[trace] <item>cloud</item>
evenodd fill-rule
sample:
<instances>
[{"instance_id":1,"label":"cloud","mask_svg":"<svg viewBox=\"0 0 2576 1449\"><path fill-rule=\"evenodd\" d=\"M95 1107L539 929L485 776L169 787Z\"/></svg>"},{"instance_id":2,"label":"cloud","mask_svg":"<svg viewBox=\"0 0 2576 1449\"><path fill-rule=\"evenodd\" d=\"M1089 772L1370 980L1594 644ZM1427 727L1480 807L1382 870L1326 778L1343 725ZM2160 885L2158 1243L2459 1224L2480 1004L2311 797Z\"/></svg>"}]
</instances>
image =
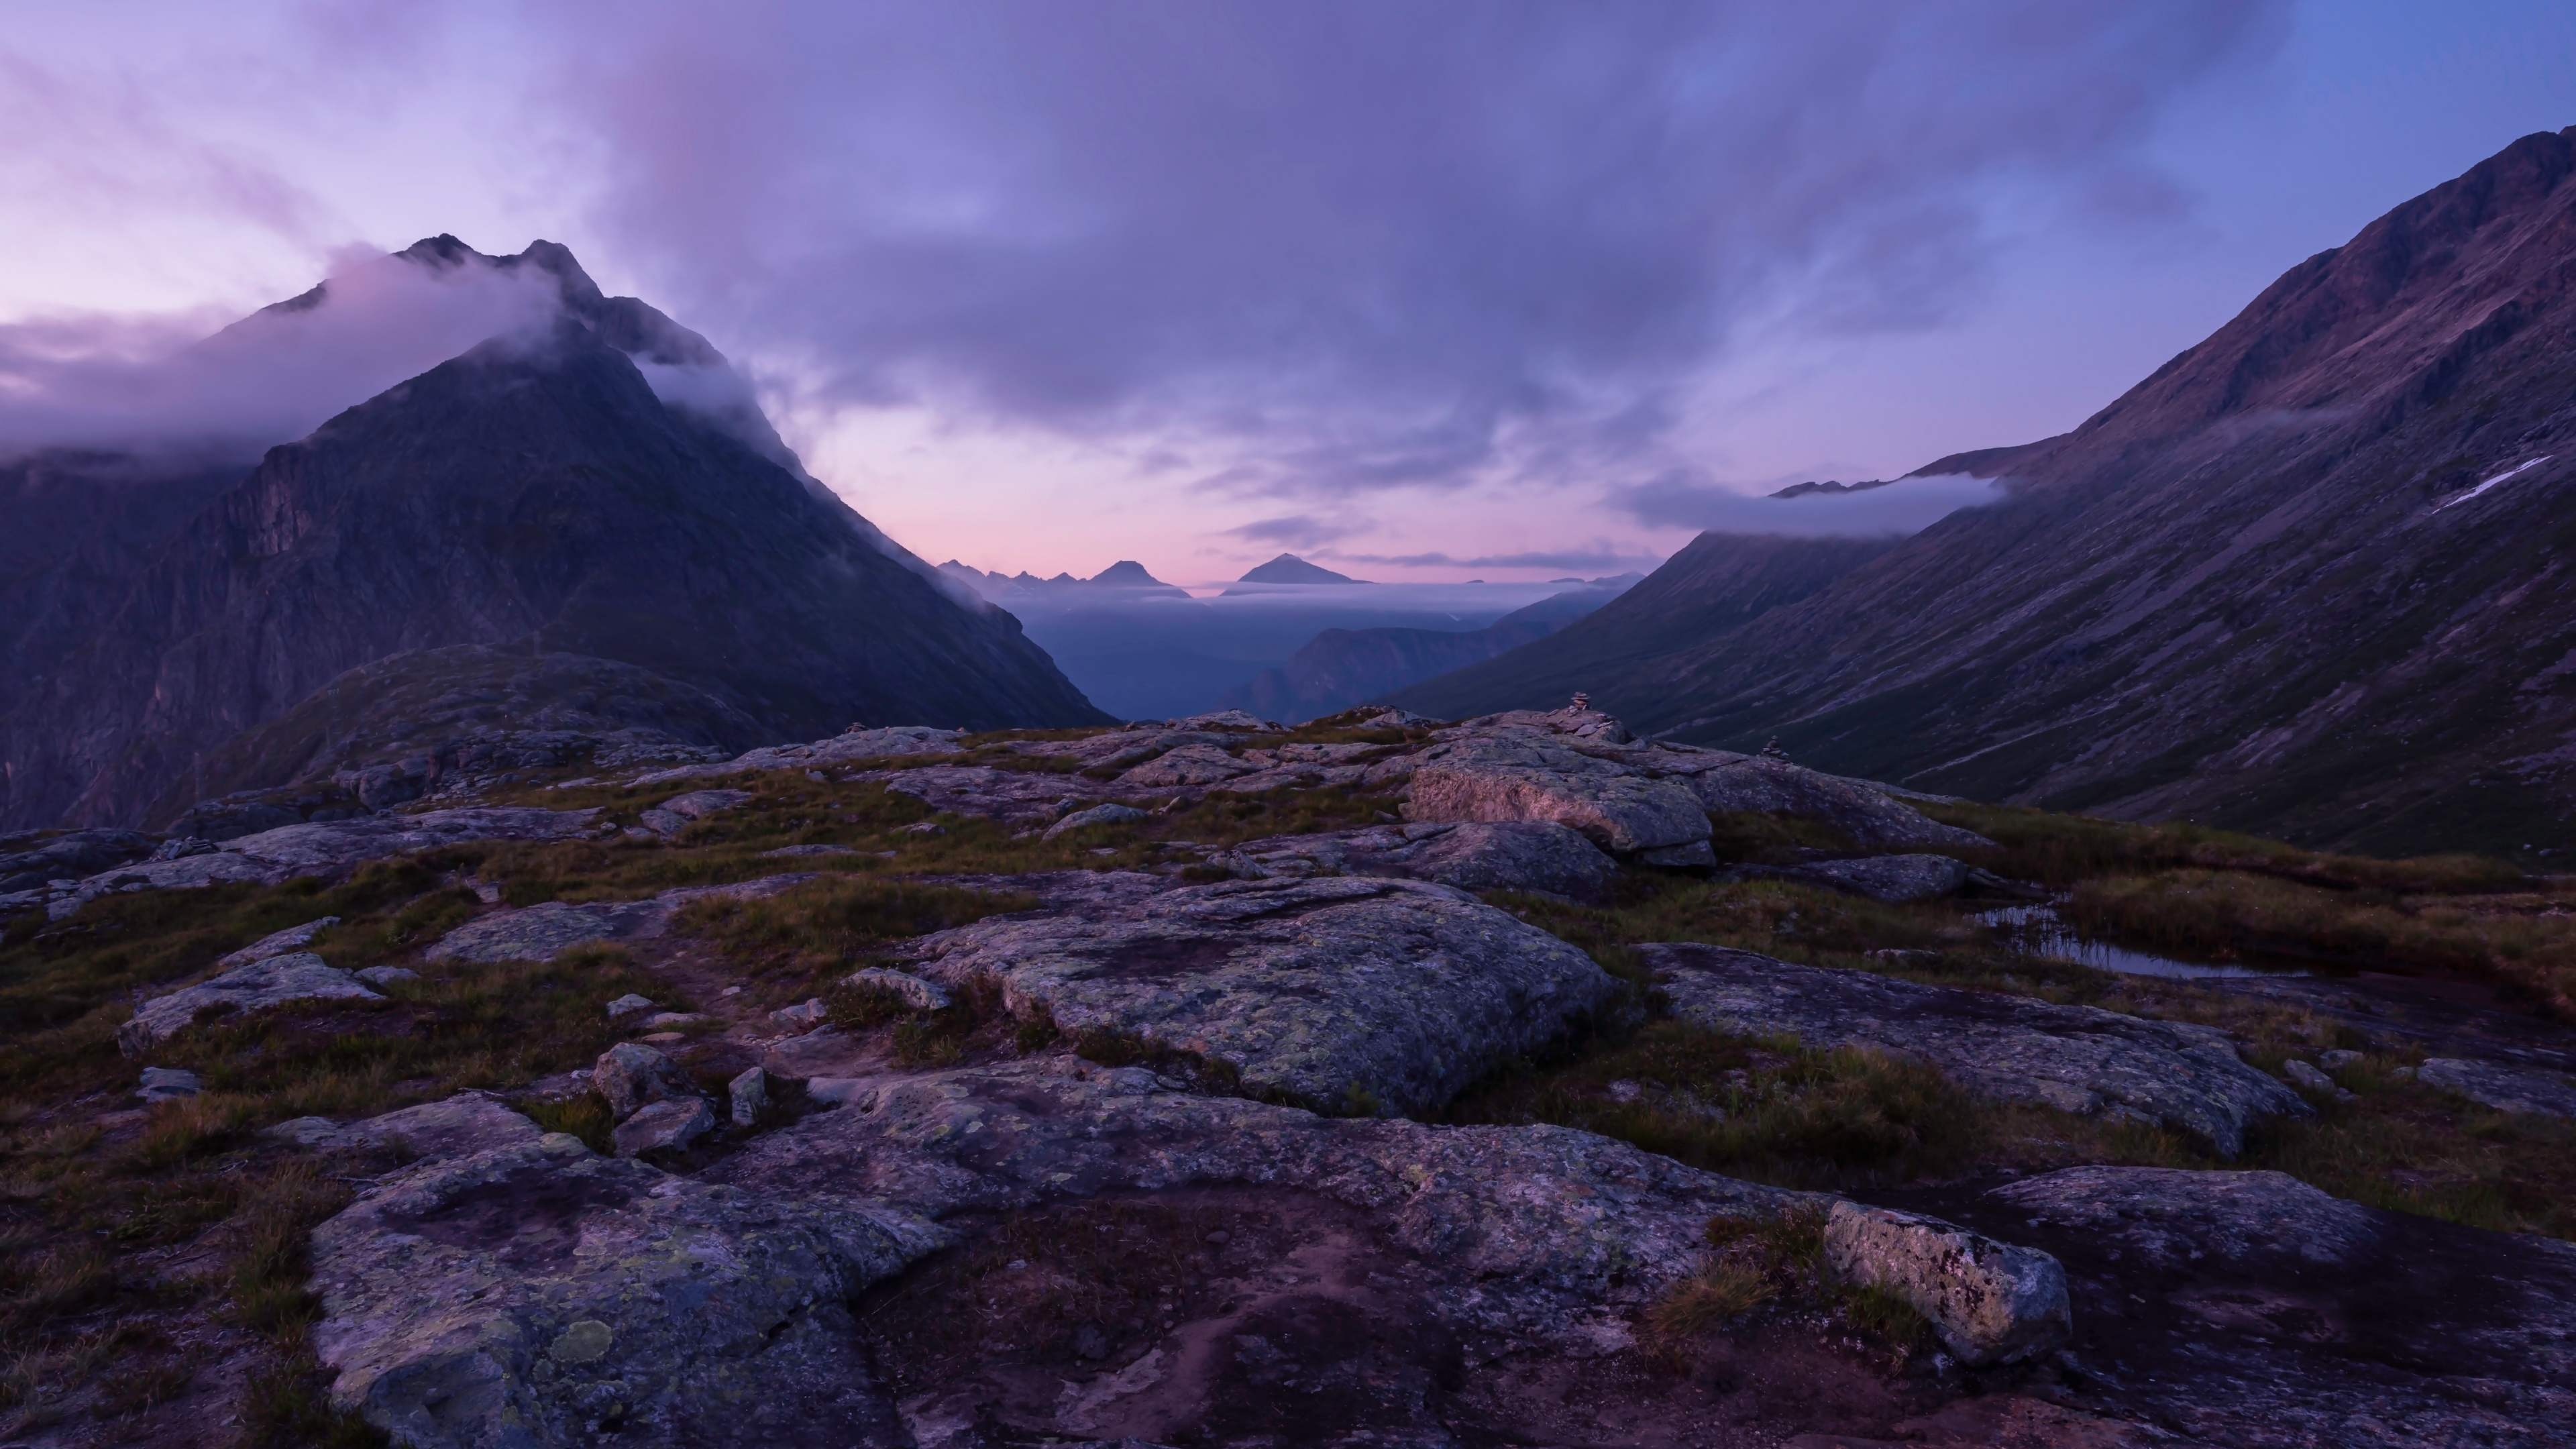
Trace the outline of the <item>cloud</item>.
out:
<instances>
[{"instance_id":1,"label":"cloud","mask_svg":"<svg viewBox=\"0 0 2576 1449\"><path fill-rule=\"evenodd\" d=\"M1347 0L1176 5L1139 0L707 9L590 3L531 10L545 131L578 134L598 160L595 228L652 276L655 299L796 376L798 400L824 409L910 407L1067 435L1185 444L1232 491L1321 498L1503 478L1645 476L1666 467L1672 400L1752 322L1856 334L1938 326L1979 295L1997 250L1996 196L2064 196L2076 224L2171 225L2189 200L2145 162L2142 143L2181 94L2278 42L2289 0L2185 0L2155 6L2002 0L1929 7L1898 0L1577 3Z\"/></svg>"},{"instance_id":2,"label":"cloud","mask_svg":"<svg viewBox=\"0 0 2576 1449\"><path fill-rule=\"evenodd\" d=\"M1862 491L1781 499L1734 491L1686 471L1613 492L1608 501L1646 526L1799 537L1879 537L1911 534L1960 509L1998 503L2007 496L1999 481L1955 475L1907 478Z\"/></svg>"},{"instance_id":3,"label":"cloud","mask_svg":"<svg viewBox=\"0 0 2576 1449\"><path fill-rule=\"evenodd\" d=\"M145 318L70 316L0 325L0 458L56 446L152 453L248 454L302 436L333 415L493 337L523 330L560 306L555 281L532 267L508 274L481 262L435 269L390 255L346 256L315 295L267 308L207 336L208 319L194 315Z\"/></svg>"},{"instance_id":4,"label":"cloud","mask_svg":"<svg viewBox=\"0 0 2576 1449\"><path fill-rule=\"evenodd\" d=\"M1327 553L1322 556L1338 561L1412 568L1439 567L1506 569L1541 569L1562 571L1615 570L1658 566L1661 555L1623 551L1605 544L1586 550L1543 551L1462 557L1437 552L1387 556L1383 555Z\"/></svg>"},{"instance_id":5,"label":"cloud","mask_svg":"<svg viewBox=\"0 0 2576 1449\"><path fill-rule=\"evenodd\" d=\"M1311 549L1364 530L1365 525L1338 523L1300 515L1259 520L1223 531L1225 535L1264 545L1274 544L1290 549Z\"/></svg>"}]
</instances>

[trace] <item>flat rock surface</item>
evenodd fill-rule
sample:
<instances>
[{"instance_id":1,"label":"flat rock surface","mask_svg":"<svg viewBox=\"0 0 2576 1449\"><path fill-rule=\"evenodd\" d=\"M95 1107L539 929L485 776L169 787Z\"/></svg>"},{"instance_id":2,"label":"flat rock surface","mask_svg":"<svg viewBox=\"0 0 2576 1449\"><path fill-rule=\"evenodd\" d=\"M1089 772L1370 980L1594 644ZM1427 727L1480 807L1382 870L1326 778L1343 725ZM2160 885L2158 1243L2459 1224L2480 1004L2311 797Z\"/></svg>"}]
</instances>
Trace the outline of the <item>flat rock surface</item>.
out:
<instances>
[{"instance_id":1,"label":"flat rock surface","mask_svg":"<svg viewBox=\"0 0 2576 1449\"><path fill-rule=\"evenodd\" d=\"M1594 757L1541 732L1511 730L1469 734L1434 745L1417 755L1404 815L1419 822L1551 820L1579 831L1603 849L1620 854L1706 841L1711 834L1706 814L1692 790L1677 782L1642 776L1613 761Z\"/></svg>"},{"instance_id":2,"label":"flat rock surface","mask_svg":"<svg viewBox=\"0 0 2576 1449\"><path fill-rule=\"evenodd\" d=\"M1892 904L1932 899L1954 894L1968 884L1971 868L1952 857L1928 854L1901 854L1854 859L1813 862L1772 872L1792 879L1809 880Z\"/></svg>"},{"instance_id":3,"label":"flat rock surface","mask_svg":"<svg viewBox=\"0 0 2576 1449\"><path fill-rule=\"evenodd\" d=\"M2576 1118L2576 1078L2539 1068L2513 1067L2463 1059L2427 1058L2417 1070L2420 1081L2459 1093L2485 1106L2513 1113Z\"/></svg>"},{"instance_id":4,"label":"flat rock surface","mask_svg":"<svg viewBox=\"0 0 2576 1449\"><path fill-rule=\"evenodd\" d=\"M1606 1307L1643 1304L1697 1266L1709 1217L1769 1213L1806 1196L1712 1175L1595 1135L1558 1127L1436 1127L1400 1120L1334 1119L1283 1106L1164 1089L1145 1068L1110 1069L1058 1055L989 1069L963 1069L850 1084L841 1107L764 1136L708 1169L707 1178L785 1201L820 1192L874 1200L920 1218L1009 1211L1072 1198L1228 1184L1315 1193L1372 1213L1399 1242L1448 1262L1440 1292L1453 1328L1546 1341L1600 1332Z\"/></svg>"},{"instance_id":5,"label":"flat rock surface","mask_svg":"<svg viewBox=\"0 0 2576 1449\"><path fill-rule=\"evenodd\" d=\"M1211 858L1210 863L1248 879L1334 874L1400 877L1432 881L1475 893L1493 890L1542 891L1586 901L1604 899L1617 873L1617 864L1579 832L1550 820L1391 827L1252 840Z\"/></svg>"},{"instance_id":6,"label":"flat rock surface","mask_svg":"<svg viewBox=\"0 0 2576 1449\"><path fill-rule=\"evenodd\" d=\"M889 790L913 796L935 810L994 819L1017 825L1044 825L1058 818L1060 802L1072 801L1075 809L1116 799L1135 804L1168 800L1170 791L1159 796L1078 775L960 765L871 772L861 778L881 783Z\"/></svg>"},{"instance_id":7,"label":"flat rock surface","mask_svg":"<svg viewBox=\"0 0 2576 1449\"><path fill-rule=\"evenodd\" d=\"M2066 1269L2073 1314L2074 1407L2145 1421L2193 1443L2254 1449L2452 1449L2563 1444L2576 1415L2576 1245L2488 1232L2339 1201L2278 1174L2082 1167L2007 1184L1966 1184L1868 1194L2045 1251Z\"/></svg>"},{"instance_id":8,"label":"flat rock surface","mask_svg":"<svg viewBox=\"0 0 2576 1449\"><path fill-rule=\"evenodd\" d=\"M666 924L671 905L660 901L576 903L554 901L493 912L451 930L427 951L426 959L489 962L509 960L545 961L574 946L654 934Z\"/></svg>"},{"instance_id":9,"label":"flat rock surface","mask_svg":"<svg viewBox=\"0 0 2576 1449\"><path fill-rule=\"evenodd\" d=\"M264 957L146 1002L117 1030L117 1045L126 1056L140 1056L194 1023L201 1013L243 1014L301 1001L338 999L383 1000L354 977L308 952L294 951Z\"/></svg>"},{"instance_id":10,"label":"flat rock surface","mask_svg":"<svg viewBox=\"0 0 2576 1449\"><path fill-rule=\"evenodd\" d=\"M1863 848L1888 851L1990 848L1995 843L1971 831L1941 824L1872 784L1810 770L1784 760L1663 746L1634 753L1633 768L1684 780L1706 810L1714 812L1749 812L1814 820L1836 829Z\"/></svg>"},{"instance_id":11,"label":"flat rock surface","mask_svg":"<svg viewBox=\"0 0 2576 1449\"><path fill-rule=\"evenodd\" d=\"M2177 1128L2205 1139L2224 1156L2242 1151L2245 1130L2262 1114L2306 1116L2314 1110L2288 1086L2239 1060L2228 1036L2211 1028L2143 1019L2092 1008L1912 983L1863 971L1799 966L1744 951L1676 943L1638 948L1654 966L1678 1016L1718 1029L1747 1034L1792 1033L1810 1047L1865 1046L1927 1061L1970 1090L2001 1100L2033 1102L2081 1114L2108 1114Z\"/></svg>"},{"instance_id":12,"label":"flat rock surface","mask_svg":"<svg viewBox=\"0 0 2576 1449\"><path fill-rule=\"evenodd\" d=\"M727 761L691 765L645 773L628 782L636 788L773 769L821 769L883 759L963 754L956 731L916 726L850 731L828 740L756 749Z\"/></svg>"},{"instance_id":13,"label":"flat rock surface","mask_svg":"<svg viewBox=\"0 0 2576 1449\"><path fill-rule=\"evenodd\" d=\"M267 1134L315 1150L400 1147L420 1159L460 1157L495 1148L532 1143L544 1134L528 1117L483 1094L469 1092L364 1119L344 1123L321 1117L296 1118L263 1130Z\"/></svg>"},{"instance_id":14,"label":"flat rock surface","mask_svg":"<svg viewBox=\"0 0 2576 1449\"><path fill-rule=\"evenodd\" d=\"M312 1336L317 1355L335 1374L331 1399L419 1449L639 1443L763 1446L899 1446L906 1441L856 1342L846 1300L940 1242L926 1226L835 1202L785 1203L592 1154L574 1138L558 1134L405 1170L315 1230L312 1247L314 1282L324 1313Z\"/></svg>"},{"instance_id":15,"label":"flat rock surface","mask_svg":"<svg viewBox=\"0 0 2576 1449\"><path fill-rule=\"evenodd\" d=\"M1581 951L1451 888L1395 879L1326 878L1302 881L1243 881L1168 890L1131 905L992 919L920 939L923 973L953 987L979 975L999 980L1014 1013L1048 1012L1067 1031L1109 1031L1234 1067L1247 1087L1318 1106L1414 1112L1432 1109L1508 1060L1538 1050L1613 997L1617 984Z\"/></svg>"}]
</instances>

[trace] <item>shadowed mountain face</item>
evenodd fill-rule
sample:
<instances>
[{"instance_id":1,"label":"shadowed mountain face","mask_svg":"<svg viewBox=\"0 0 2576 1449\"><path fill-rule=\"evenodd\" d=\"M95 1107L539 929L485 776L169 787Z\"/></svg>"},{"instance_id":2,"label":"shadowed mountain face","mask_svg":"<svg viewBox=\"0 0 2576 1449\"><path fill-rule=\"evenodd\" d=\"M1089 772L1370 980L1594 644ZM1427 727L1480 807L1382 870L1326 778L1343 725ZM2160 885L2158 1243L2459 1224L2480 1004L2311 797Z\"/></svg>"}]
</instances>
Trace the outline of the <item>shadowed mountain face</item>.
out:
<instances>
[{"instance_id":1,"label":"shadowed mountain face","mask_svg":"<svg viewBox=\"0 0 2576 1449\"><path fill-rule=\"evenodd\" d=\"M343 671L404 651L500 643L639 666L702 692L776 740L813 738L850 724L1070 725L1103 720L1003 612L964 605L801 471L743 394L703 386L733 376L704 342L633 299L602 299L562 249L542 243L507 264L542 266L564 281L565 314L532 334L495 339L336 417L305 439L278 448L168 538L147 568L94 580L69 616L99 621L77 648L53 650L50 670L14 681L15 706L0 724L7 825L130 822L233 735L282 714ZM666 404L641 367L702 374L689 407Z\"/></svg>"},{"instance_id":2,"label":"shadowed mountain face","mask_svg":"<svg viewBox=\"0 0 2576 1449\"><path fill-rule=\"evenodd\" d=\"M1387 695L1388 702L1442 718L1459 718L1506 709L1559 707L1576 691L1590 692L1605 708L1640 720L1657 716L1663 684L1652 672L1653 661L1720 636L1773 609L1811 597L1896 546L1894 539L1796 539L1777 536L1705 533L1615 600L1545 638Z\"/></svg>"},{"instance_id":3,"label":"shadowed mountain face","mask_svg":"<svg viewBox=\"0 0 2576 1449\"><path fill-rule=\"evenodd\" d=\"M1396 690L1495 657L1544 636L1596 610L1635 583L1638 576L1631 574L1600 580L1517 609L1481 629L1464 631L1390 627L1322 630L1284 663L1217 697L1214 708L1243 710L1293 724L1340 712Z\"/></svg>"},{"instance_id":4,"label":"shadowed mountain face","mask_svg":"<svg viewBox=\"0 0 2576 1449\"><path fill-rule=\"evenodd\" d=\"M1920 471L2009 477L2011 501L1953 515L1814 596L1690 640L1645 635L1634 656L1588 676L1594 693L1650 729L1740 747L1776 733L1803 763L1937 790L2139 818L2186 817L2374 852L2542 848L2565 840L2576 797L2576 315L2576 130L2530 136L2287 273L2227 325L2066 436L1942 460ZM1500 686L1530 680L1519 654L1550 650L1557 694L1584 644L1677 592L1660 574L1585 625L1480 667L1496 684L1473 699L1449 680L1398 697L1435 714L1526 702Z\"/></svg>"}]
</instances>

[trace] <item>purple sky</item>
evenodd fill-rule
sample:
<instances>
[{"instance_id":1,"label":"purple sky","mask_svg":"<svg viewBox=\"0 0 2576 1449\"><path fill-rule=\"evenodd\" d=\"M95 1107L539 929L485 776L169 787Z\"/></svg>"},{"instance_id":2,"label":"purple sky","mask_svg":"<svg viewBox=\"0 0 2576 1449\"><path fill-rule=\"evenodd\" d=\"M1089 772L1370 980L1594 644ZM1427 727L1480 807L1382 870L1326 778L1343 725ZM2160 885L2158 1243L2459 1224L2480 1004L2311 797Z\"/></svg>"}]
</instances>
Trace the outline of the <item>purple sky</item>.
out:
<instances>
[{"instance_id":1,"label":"purple sky","mask_svg":"<svg viewBox=\"0 0 2576 1449\"><path fill-rule=\"evenodd\" d=\"M1762 518L1742 497L1806 477L1889 477L1949 452L2060 432L2227 318L2282 269L2529 131L2576 123L2576 26L2563 4L2271 3L1504 3L953 0L857 5L95 4L14 11L0 61L0 395L96 422L127 403L118 369L377 251L445 230L496 253L541 236L568 243L603 285L659 304L735 357L815 472L916 552L1010 570L1091 572L1122 556L1184 583L1224 577L1285 548L1381 579L1612 573L1668 554L1696 528ZM166 405L298 417L311 369L280 368L284 405L233 376ZM1824 529L1910 525L1973 488L1837 508ZM367 326L423 327L396 297ZM407 359L437 327L378 350Z\"/></svg>"}]
</instances>

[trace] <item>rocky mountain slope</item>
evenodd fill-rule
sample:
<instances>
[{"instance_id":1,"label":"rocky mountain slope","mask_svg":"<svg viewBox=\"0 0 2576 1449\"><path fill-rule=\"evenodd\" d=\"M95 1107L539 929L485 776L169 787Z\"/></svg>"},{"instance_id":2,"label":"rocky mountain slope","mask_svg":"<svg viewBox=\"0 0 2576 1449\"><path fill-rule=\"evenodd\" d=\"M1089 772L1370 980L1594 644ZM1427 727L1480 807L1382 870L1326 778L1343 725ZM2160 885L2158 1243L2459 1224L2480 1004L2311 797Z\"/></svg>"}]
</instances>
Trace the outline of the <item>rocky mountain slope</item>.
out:
<instances>
[{"instance_id":1,"label":"rocky mountain slope","mask_svg":"<svg viewBox=\"0 0 2576 1449\"><path fill-rule=\"evenodd\" d=\"M1743 745L1776 734L1799 759L1932 789L2140 818L2191 817L2372 850L2546 849L2576 820L2576 585L2565 567L2576 529L2576 130L2528 137L2287 272L2231 322L2065 436L1938 461L1920 472L2007 477L2011 501L1952 515L1823 591L1732 629L1680 636L1689 592L1652 581L1584 626L1399 700L1441 713L1535 702L1577 686L1680 738ZM1632 620L1637 636L1622 658L1586 658Z\"/></svg>"},{"instance_id":2,"label":"rocky mountain slope","mask_svg":"<svg viewBox=\"0 0 2576 1449\"><path fill-rule=\"evenodd\" d=\"M1634 574L1596 581L1517 609L1479 630L1444 630L1389 627L1322 630L1279 667L1263 671L1247 684L1217 696L1213 709L1239 709L1292 724L1337 713L1414 684L1495 657L1545 636L1599 609L1637 581Z\"/></svg>"},{"instance_id":3,"label":"rocky mountain slope","mask_svg":"<svg viewBox=\"0 0 2576 1449\"><path fill-rule=\"evenodd\" d=\"M539 268L560 284L561 313L532 333L495 338L334 418L308 437L277 448L167 538L147 565L62 582L61 625L29 648L0 729L5 824L134 822L236 734L282 716L344 672L398 653L473 644L588 657L655 672L742 718L766 739L808 738L851 722L1055 726L1103 720L1004 613L962 602L798 468L713 348L635 299L603 297L563 249L541 242L517 258L481 259L444 237L404 254L413 265Z\"/></svg>"},{"instance_id":4,"label":"rocky mountain slope","mask_svg":"<svg viewBox=\"0 0 2576 1449\"><path fill-rule=\"evenodd\" d=\"M203 841L98 831L0 851L0 902L0 1170L21 1189L0 1196L0 1438L32 1444L1101 1445L2035 1446L2539 1446L2576 1388L2576 942L2566 885L2487 862L2335 858L2241 837L1929 800L1769 758L1638 739L1601 712L1570 707L1449 723L1364 710L1293 732L1233 714L1098 731L862 730L673 769L536 768L465 797ZM2086 929L2120 901L2161 930L2223 902L2306 902L2306 930L2243 922L2228 945L2370 953L2340 981L2138 955L2120 976L2030 946L1997 913L2060 909ZM493 688L544 686L485 660ZM2364 945L2382 911L2411 923Z\"/></svg>"},{"instance_id":5,"label":"rocky mountain slope","mask_svg":"<svg viewBox=\"0 0 2576 1449\"><path fill-rule=\"evenodd\" d=\"M1527 707L1587 691L1631 718L1660 718L1652 686L1629 681L1662 657L1728 634L1766 612L1810 598L1897 546L1893 539L1810 539L1706 533L1599 611L1534 643L1383 696L1405 708L1442 715Z\"/></svg>"}]
</instances>

